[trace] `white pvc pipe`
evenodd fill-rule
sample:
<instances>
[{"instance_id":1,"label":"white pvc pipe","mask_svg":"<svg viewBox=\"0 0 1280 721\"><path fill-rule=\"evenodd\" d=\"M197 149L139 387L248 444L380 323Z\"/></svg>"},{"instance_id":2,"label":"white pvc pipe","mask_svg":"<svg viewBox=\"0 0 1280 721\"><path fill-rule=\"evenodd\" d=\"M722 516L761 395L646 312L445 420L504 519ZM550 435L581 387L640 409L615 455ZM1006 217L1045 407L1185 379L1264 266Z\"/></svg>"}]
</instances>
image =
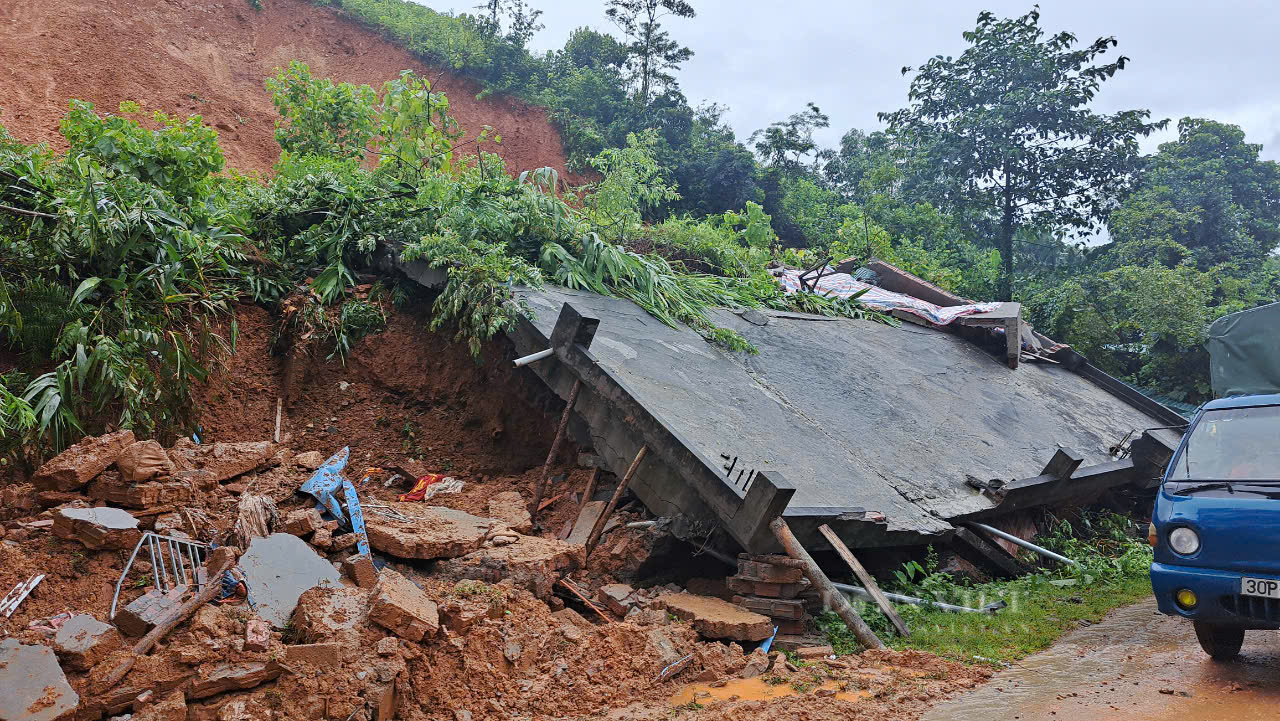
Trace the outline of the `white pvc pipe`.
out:
<instances>
[{"instance_id":1,"label":"white pvc pipe","mask_svg":"<svg viewBox=\"0 0 1280 721\"><path fill-rule=\"evenodd\" d=\"M976 522L969 524L986 532L1051 559L1070 566L1078 566L1077 562L1044 548L1031 543L1023 539L988 525Z\"/></svg>"},{"instance_id":2,"label":"white pvc pipe","mask_svg":"<svg viewBox=\"0 0 1280 721\"><path fill-rule=\"evenodd\" d=\"M881 592L891 601L919 606L934 607L944 611L953 612L980 613L987 613L986 610L960 606L887 592ZM867 590L859 586L833 582L833 586L842 591L866 600L873 600Z\"/></svg>"},{"instance_id":3,"label":"white pvc pipe","mask_svg":"<svg viewBox=\"0 0 1280 721\"><path fill-rule=\"evenodd\" d=\"M514 362L515 367L521 367L530 363L538 361L549 357L554 354L554 349L548 348L548 349L515 359Z\"/></svg>"}]
</instances>

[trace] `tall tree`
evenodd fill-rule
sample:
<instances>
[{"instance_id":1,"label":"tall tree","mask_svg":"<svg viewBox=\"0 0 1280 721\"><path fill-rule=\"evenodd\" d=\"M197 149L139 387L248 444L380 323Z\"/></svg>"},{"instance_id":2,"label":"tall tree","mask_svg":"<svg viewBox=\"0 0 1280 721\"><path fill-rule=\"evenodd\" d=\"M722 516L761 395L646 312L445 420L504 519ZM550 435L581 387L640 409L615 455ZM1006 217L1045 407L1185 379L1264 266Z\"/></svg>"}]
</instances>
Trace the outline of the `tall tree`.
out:
<instances>
[{"instance_id":1,"label":"tall tree","mask_svg":"<svg viewBox=\"0 0 1280 721\"><path fill-rule=\"evenodd\" d=\"M816 130L829 127L830 119L811 100L802 111L793 114L785 120L773 123L765 129L755 131L748 140L766 164L794 172L802 169L805 157L819 150L813 135Z\"/></svg>"},{"instance_id":2,"label":"tall tree","mask_svg":"<svg viewBox=\"0 0 1280 721\"><path fill-rule=\"evenodd\" d=\"M997 239L1003 265L999 293L1002 300L1012 299L1014 235L1022 227L1041 226L1066 235L1084 235L1095 229L1120 194L1130 187L1139 157L1138 138L1165 126L1167 121L1149 122L1150 111L1133 109L1103 116L1088 108L1104 82L1123 69L1128 59L1122 56L1109 63L1100 60L1117 42L1106 36L1078 49L1075 35L1063 31L1046 38L1037 8L1019 18L1001 19L989 12L979 14L975 29L962 35L969 45L958 58L935 56L919 68L911 84L907 108L879 115L893 134L922 147L935 171L961 181L971 199L999 220Z\"/></svg>"},{"instance_id":3,"label":"tall tree","mask_svg":"<svg viewBox=\"0 0 1280 721\"><path fill-rule=\"evenodd\" d=\"M1157 154L1148 157L1139 188L1111 215L1108 224L1114 242L1104 253L1117 259L1153 260L1169 267L1190 259L1202 270L1230 263L1237 274L1254 272L1280 244L1280 163L1259 160L1262 145L1247 143L1241 127L1203 119L1183 118L1178 124L1179 139L1161 145Z\"/></svg>"},{"instance_id":4,"label":"tall tree","mask_svg":"<svg viewBox=\"0 0 1280 721\"><path fill-rule=\"evenodd\" d=\"M668 16L692 19L696 14L692 5L684 0L606 0L606 14L622 31L628 40L629 64L637 89L637 99L641 106L648 106L652 91L656 86L669 87L675 85L674 71L694 54L692 50L674 41L659 21Z\"/></svg>"},{"instance_id":5,"label":"tall tree","mask_svg":"<svg viewBox=\"0 0 1280 721\"><path fill-rule=\"evenodd\" d=\"M486 0L474 8L480 11L479 19L482 28L491 35L498 37L502 35L502 22L504 15L507 19L507 31L504 38L518 48L524 48L533 35L545 27L539 20L543 10L535 9L524 0Z\"/></svg>"}]
</instances>

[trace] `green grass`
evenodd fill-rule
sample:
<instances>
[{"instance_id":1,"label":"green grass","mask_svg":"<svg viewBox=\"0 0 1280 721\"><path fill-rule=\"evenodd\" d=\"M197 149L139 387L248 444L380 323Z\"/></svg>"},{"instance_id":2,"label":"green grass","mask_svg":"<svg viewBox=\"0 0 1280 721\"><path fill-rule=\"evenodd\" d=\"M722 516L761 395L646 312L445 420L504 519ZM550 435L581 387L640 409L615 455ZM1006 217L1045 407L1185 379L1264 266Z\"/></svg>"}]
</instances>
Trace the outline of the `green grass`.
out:
<instances>
[{"instance_id":1,"label":"green grass","mask_svg":"<svg viewBox=\"0 0 1280 721\"><path fill-rule=\"evenodd\" d=\"M936 559L922 565L910 562L887 587L897 592L972 607L1003 600L1007 606L993 614L952 613L923 607L896 605L912 634L906 639L896 635L886 619L872 604L854 604L866 621L892 649L917 649L962 662L1012 662L1050 646L1065 633L1086 623L1098 622L1109 610L1139 601L1152 593L1147 573L1152 551L1138 536L1139 524L1121 516L1103 514L1084 517L1077 521L1078 530L1064 523L1040 542L1081 563L1079 569L1045 570L1014 580L962 586L936 570ZM828 612L818 619L837 653L851 653L859 649L850 632L834 613Z\"/></svg>"}]
</instances>

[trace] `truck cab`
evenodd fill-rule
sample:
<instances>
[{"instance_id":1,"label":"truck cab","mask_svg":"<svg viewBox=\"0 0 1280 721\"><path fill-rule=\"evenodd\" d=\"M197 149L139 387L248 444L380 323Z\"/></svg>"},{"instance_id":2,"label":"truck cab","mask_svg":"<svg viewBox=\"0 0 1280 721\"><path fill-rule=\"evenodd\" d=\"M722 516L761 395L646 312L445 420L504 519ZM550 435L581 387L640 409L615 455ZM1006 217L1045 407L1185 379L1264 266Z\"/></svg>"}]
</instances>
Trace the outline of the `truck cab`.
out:
<instances>
[{"instance_id":1,"label":"truck cab","mask_svg":"<svg viewBox=\"0 0 1280 721\"><path fill-rule=\"evenodd\" d=\"M1215 391L1225 396L1207 403L1196 412L1163 477L1155 502L1149 538L1155 550L1150 577L1160 612L1190 619L1203 650L1216 660L1236 657L1247 630L1280 630L1280 386L1276 371L1280 366L1280 303L1220 318L1210 328L1211 369Z\"/></svg>"}]
</instances>

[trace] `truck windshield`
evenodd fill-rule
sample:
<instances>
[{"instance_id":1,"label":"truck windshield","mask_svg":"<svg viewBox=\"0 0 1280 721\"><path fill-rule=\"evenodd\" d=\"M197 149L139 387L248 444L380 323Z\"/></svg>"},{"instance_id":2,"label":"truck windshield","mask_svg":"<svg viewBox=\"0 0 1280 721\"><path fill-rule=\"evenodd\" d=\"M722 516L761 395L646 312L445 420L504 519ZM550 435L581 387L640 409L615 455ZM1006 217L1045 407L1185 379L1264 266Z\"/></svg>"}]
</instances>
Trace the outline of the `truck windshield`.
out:
<instances>
[{"instance_id":1,"label":"truck windshield","mask_svg":"<svg viewBox=\"0 0 1280 721\"><path fill-rule=\"evenodd\" d=\"M1280 406L1263 406L1250 408L1237 408L1206 411L1188 437L1187 442L1169 475L1169 481L1251 481L1280 480Z\"/></svg>"}]
</instances>

